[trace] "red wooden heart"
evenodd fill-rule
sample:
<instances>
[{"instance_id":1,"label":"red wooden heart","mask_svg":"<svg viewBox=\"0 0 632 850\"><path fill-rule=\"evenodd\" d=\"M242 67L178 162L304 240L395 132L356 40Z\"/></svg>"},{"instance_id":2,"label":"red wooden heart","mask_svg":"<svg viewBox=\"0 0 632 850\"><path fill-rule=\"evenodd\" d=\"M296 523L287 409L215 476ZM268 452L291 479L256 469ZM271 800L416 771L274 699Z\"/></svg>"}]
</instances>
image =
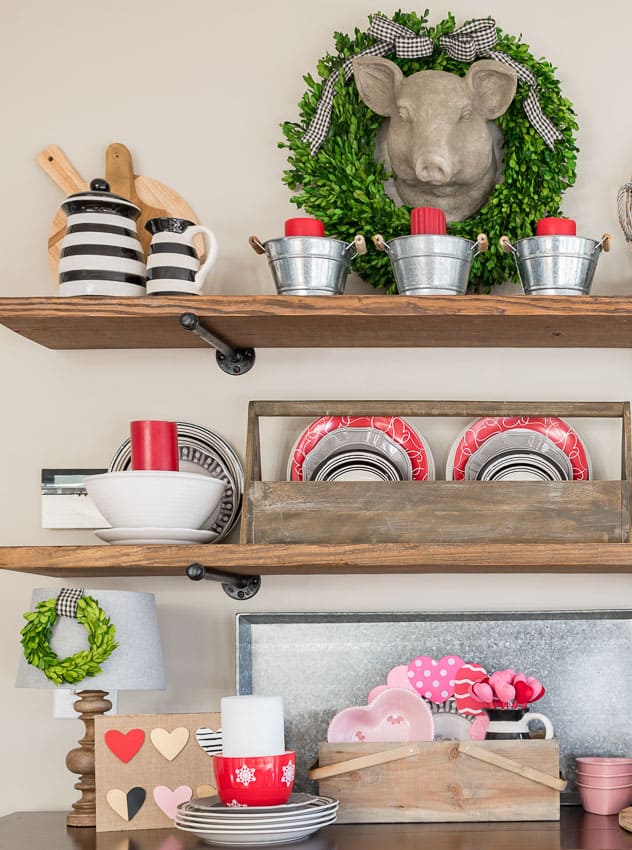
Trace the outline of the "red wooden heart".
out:
<instances>
[{"instance_id":1,"label":"red wooden heart","mask_svg":"<svg viewBox=\"0 0 632 850\"><path fill-rule=\"evenodd\" d=\"M106 731L104 737L105 743L112 753L123 762L127 763L133 758L143 745L145 738L145 732L141 729L131 729L126 733L116 730L110 730Z\"/></svg>"},{"instance_id":2,"label":"red wooden heart","mask_svg":"<svg viewBox=\"0 0 632 850\"><path fill-rule=\"evenodd\" d=\"M526 705L532 700L534 693L532 687L524 682L520 681L515 683L514 687L515 689L515 702L519 705Z\"/></svg>"}]
</instances>

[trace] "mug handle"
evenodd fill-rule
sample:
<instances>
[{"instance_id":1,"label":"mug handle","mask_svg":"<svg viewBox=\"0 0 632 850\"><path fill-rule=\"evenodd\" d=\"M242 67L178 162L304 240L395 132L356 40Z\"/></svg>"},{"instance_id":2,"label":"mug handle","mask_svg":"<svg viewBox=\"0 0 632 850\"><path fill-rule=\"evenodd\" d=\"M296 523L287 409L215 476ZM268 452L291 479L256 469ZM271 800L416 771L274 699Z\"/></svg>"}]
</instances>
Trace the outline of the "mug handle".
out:
<instances>
[{"instance_id":1,"label":"mug handle","mask_svg":"<svg viewBox=\"0 0 632 850\"><path fill-rule=\"evenodd\" d=\"M552 724L549 718L540 713L534 712L528 712L523 716L522 720L528 724L531 720L538 720L545 726L545 739L548 740L554 738L554 732Z\"/></svg>"},{"instance_id":2,"label":"mug handle","mask_svg":"<svg viewBox=\"0 0 632 850\"><path fill-rule=\"evenodd\" d=\"M194 284L199 294L207 275L217 259L218 253L218 246L216 237L209 228L199 225L187 227L186 232L187 239L192 241L196 234L200 234L203 236L207 255L205 261L196 274L194 280Z\"/></svg>"}]
</instances>

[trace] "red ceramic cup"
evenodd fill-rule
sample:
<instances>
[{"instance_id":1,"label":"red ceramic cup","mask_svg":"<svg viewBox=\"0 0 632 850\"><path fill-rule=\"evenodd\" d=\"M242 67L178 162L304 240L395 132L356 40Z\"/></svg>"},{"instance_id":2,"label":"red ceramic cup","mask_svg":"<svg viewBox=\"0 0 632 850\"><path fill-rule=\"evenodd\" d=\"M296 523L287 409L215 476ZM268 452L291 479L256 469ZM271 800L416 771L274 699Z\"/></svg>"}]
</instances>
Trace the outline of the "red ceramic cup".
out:
<instances>
[{"instance_id":1,"label":"red ceramic cup","mask_svg":"<svg viewBox=\"0 0 632 850\"><path fill-rule=\"evenodd\" d=\"M131 448L131 470L156 470L179 471L179 460L177 430L177 422L153 420L140 420L130 422Z\"/></svg>"},{"instance_id":2,"label":"red ceramic cup","mask_svg":"<svg viewBox=\"0 0 632 850\"><path fill-rule=\"evenodd\" d=\"M323 222L315 218L303 217L291 218L285 221L285 237L298 236L325 237L325 230Z\"/></svg>"},{"instance_id":3,"label":"red ceramic cup","mask_svg":"<svg viewBox=\"0 0 632 850\"><path fill-rule=\"evenodd\" d=\"M536 236L555 235L561 235L576 236L576 222L570 219L564 218L547 217L539 220L536 226Z\"/></svg>"},{"instance_id":4,"label":"red ceramic cup","mask_svg":"<svg viewBox=\"0 0 632 850\"><path fill-rule=\"evenodd\" d=\"M224 805L259 806L280 805L287 802L293 788L296 765L296 754L291 750L278 755L245 757L226 757L218 755L214 757L214 774L218 795Z\"/></svg>"}]
</instances>

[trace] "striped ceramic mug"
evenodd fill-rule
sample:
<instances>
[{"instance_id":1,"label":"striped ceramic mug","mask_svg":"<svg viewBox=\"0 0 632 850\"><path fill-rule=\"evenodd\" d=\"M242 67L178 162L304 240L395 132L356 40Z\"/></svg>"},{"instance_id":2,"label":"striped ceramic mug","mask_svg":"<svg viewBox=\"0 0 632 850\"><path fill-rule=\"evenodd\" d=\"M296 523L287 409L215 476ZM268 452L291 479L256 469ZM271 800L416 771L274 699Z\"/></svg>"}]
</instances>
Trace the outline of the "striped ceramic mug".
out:
<instances>
[{"instance_id":1,"label":"striped ceramic mug","mask_svg":"<svg viewBox=\"0 0 632 850\"><path fill-rule=\"evenodd\" d=\"M144 226L152 235L147 264L147 294L199 294L205 281L207 275L217 258L218 251L216 238L210 230L185 219L171 217L152 218ZM201 264L192 240L198 233L205 239L206 260Z\"/></svg>"},{"instance_id":2,"label":"striped ceramic mug","mask_svg":"<svg viewBox=\"0 0 632 850\"><path fill-rule=\"evenodd\" d=\"M67 216L67 229L62 241L59 268L60 294L66 296L83 295L128 296L145 295L145 266L143 250L136 231L136 220L142 210L124 197L109 192L109 184L104 180L92 180L90 190L71 195L63 202L62 207Z\"/></svg>"}]
</instances>

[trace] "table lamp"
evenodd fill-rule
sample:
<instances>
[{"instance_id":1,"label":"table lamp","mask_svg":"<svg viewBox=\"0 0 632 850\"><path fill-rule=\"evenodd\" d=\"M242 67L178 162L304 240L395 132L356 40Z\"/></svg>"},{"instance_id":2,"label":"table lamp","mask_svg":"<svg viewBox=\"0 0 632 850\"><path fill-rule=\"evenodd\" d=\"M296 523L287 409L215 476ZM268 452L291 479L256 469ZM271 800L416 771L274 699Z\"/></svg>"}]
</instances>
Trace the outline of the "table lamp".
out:
<instances>
[{"instance_id":1,"label":"table lamp","mask_svg":"<svg viewBox=\"0 0 632 850\"><path fill-rule=\"evenodd\" d=\"M44 637L57 657L62 661L88 649L89 623L84 619L90 604L91 620L97 615L101 624L108 620L114 628L114 640L118 645L105 660L99 662L101 672L71 684L64 682L56 684L37 666L28 662L23 651L20 661L16 686L22 688L64 688L74 690L79 697L74 706L85 726L85 735L79 742L80 746L71 750L66 757L66 767L81 776L74 787L81 792L81 798L72 804L72 810L67 817L67 826L96 827L95 763L94 754L94 718L110 709L112 704L106 697L109 690L160 690L165 688L163 661L154 595L149 593L103 590L63 589L57 592L48 587L33 590L31 611L35 613L37 604L44 603L42 614L55 623ZM37 618L27 616L27 626L38 623ZM77 611L85 622L77 621ZM97 608L88 600L96 600Z\"/></svg>"}]
</instances>

